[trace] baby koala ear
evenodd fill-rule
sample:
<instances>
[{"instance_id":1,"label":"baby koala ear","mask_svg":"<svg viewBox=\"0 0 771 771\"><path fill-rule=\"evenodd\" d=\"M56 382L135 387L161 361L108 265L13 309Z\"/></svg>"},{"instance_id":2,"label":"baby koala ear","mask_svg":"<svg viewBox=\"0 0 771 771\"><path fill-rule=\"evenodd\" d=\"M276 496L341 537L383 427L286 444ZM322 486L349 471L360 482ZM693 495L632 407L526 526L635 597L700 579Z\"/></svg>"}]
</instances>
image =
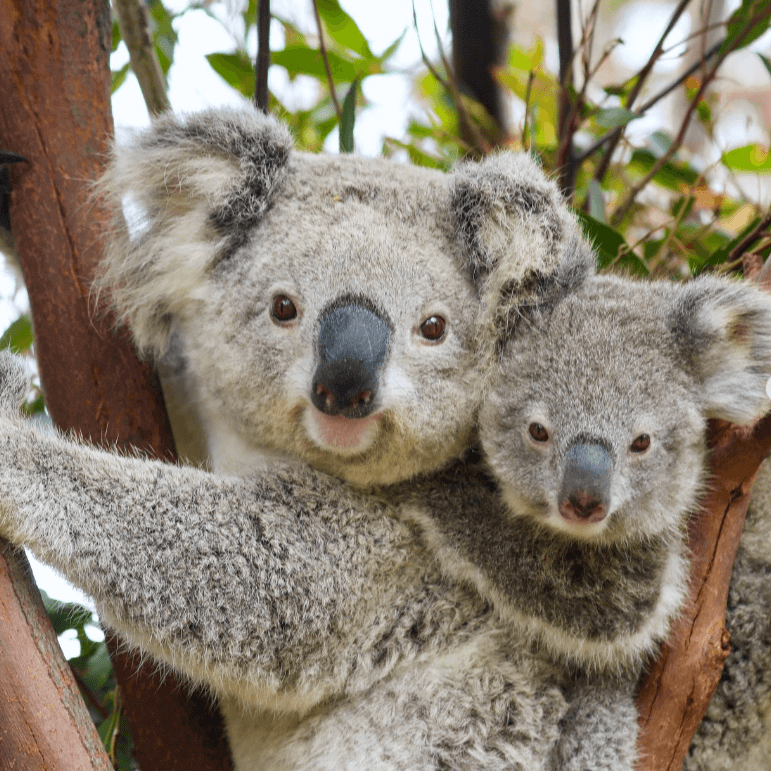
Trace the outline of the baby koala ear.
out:
<instances>
[{"instance_id":1,"label":"baby koala ear","mask_svg":"<svg viewBox=\"0 0 771 771\"><path fill-rule=\"evenodd\" d=\"M671 318L671 330L683 361L695 378L704 415L747 425L771 408L767 387L771 371L771 295L748 283L710 277L705 277L689 282L677 296Z\"/></svg>"},{"instance_id":2,"label":"baby koala ear","mask_svg":"<svg viewBox=\"0 0 771 771\"><path fill-rule=\"evenodd\" d=\"M2 350L0 354L0 411L8 413L17 413L25 398L29 385L29 377L21 357L12 353L8 350Z\"/></svg>"}]
</instances>

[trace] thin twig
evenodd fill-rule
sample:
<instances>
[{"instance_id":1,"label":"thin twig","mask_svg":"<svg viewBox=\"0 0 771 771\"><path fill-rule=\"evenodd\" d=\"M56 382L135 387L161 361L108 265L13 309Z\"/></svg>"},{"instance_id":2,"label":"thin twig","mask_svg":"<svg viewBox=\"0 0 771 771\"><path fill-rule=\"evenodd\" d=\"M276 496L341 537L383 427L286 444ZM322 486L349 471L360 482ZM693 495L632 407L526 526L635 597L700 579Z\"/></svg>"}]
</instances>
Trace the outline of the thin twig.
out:
<instances>
[{"instance_id":1,"label":"thin twig","mask_svg":"<svg viewBox=\"0 0 771 771\"><path fill-rule=\"evenodd\" d=\"M718 52L724 41L719 41L706 52L704 61L700 60L683 72L671 83L635 111L636 117L641 117L654 105L667 96L686 80L708 60ZM579 165L592 155L606 143L622 133L623 126L608 132L598 139L576 158Z\"/></svg>"},{"instance_id":2,"label":"thin twig","mask_svg":"<svg viewBox=\"0 0 771 771\"><path fill-rule=\"evenodd\" d=\"M765 217L749 232L742 239L731 251L728 256L728 261L734 260L742 256L743 254L755 241L764 236L764 231L771 226L771 211L769 211Z\"/></svg>"},{"instance_id":3,"label":"thin twig","mask_svg":"<svg viewBox=\"0 0 771 771\"><path fill-rule=\"evenodd\" d=\"M413 22L416 33L423 62L429 71L436 79L451 95L459 116L459 120L469 129L478 148L485 154L489 153L492 149L489 143L469 115L464 103L464 99L453 77L452 72L443 50L436 24L434 19L434 29L439 45L439 51L442 62L448 75L447 79L443 78L430 61L425 52L418 27L415 4L413 0Z\"/></svg>"},{"instance_id":4,"label":"thin twig","mask_svg":"<svg viewBox=\"0 0 771 771\"><path fill-rule=\"evenodd\" d=\"M323 30L320 15L318 9L317 0L313 0L313 7L318 30L320 48L325 67L329 85L330 93L332 99L339 124L342 125L342 112L340 104L337 97L333 78L330 67L324 39Z\"/></svg>"},{"instance_id":5,"label":"thin twig","mask_svg":"<svg viewBox=\"0 0 771 771\"><path fill-rule=\"evenodd\" d=\"M529 70L528 79L525 96L525 109L524 122L522 136L522 143L523 149L527 147L529 140L530 101L532 93L532 87L535 76L534 70Z\"/></svg>"},{"instance_id":6,"label":"thin twig","mask_svg":"<svg viewBox=\"0 0 771 771\"><path fill-rule=\"evenodd\" d=\"M117 16L123 39L129 52L131 67L138 81L148 112L152 115L157 115L169 109L170 105L166 91L166 82L153 43L150 27L150 19L147 7L141 0L113 0L113 7Z\"/></svg>"},{"instance_id":7,"label":"thin twig","mask_svg":"<svg viewBox=\"0 0 771 771\"><path fill-rule=\"evenodd\" d=\"M268 73L270 65L270 48L269 39L271 15L270 10L270 0L259 0L257 29L258 33L258 48L256 62L256 74L254 100L256 107L266 113L269 111Z\"/></svg>"},{"instance_id":8,"label":"thin twig","mask_svg":"<svg viewBox=\"0 0 771 771\"><path fill-rule=\"evenodd\" d=\"M626 109L631 110L649 75L662 53L665 40L671 32L691 0L681 0L671 16L667 26L647 62L639 73L636 82L630 91L625 104ZM612 155L624 132L626 126L620 126L610 137L608 146L595 171L594 177L598 182L602 181L609 167Z\"/></svg>"},{"instance_id":9,"label":"thin twig","mask_svg":"<svg viewBox=\"0 0 771 771\"><path fill-rule=\"evenodd\" d=\"M558 128L559 145L555 164L559 178L560 187L566 199L571 199L573 191L575 178L575 160L573 155L572 126L574 112L569 87L573 72L572 68L574 53L572 34L571 0L556 0L557 29L559 58L559 80L560 86Z\"/></svg>"},{"instance_id":10,"label":"thin twig","mask_svg":"<svg viewBox=\"0 0 771 771\"><path fill-rule=\"evenodd\" d=\"M677 136L668 149L653 165L649 172L633 186L625 198L613 213L610 224L617 224L629 210L638 194L653 178L659 171L675 154L682 144L694 112L707 88L716 76L718 70L727 56L737 48L752 30L755 24L771 14L771 8L748 20L743 30L719 56L713 67L704 76L696 93L690 101Z\"/></svg>"}]
</instances>

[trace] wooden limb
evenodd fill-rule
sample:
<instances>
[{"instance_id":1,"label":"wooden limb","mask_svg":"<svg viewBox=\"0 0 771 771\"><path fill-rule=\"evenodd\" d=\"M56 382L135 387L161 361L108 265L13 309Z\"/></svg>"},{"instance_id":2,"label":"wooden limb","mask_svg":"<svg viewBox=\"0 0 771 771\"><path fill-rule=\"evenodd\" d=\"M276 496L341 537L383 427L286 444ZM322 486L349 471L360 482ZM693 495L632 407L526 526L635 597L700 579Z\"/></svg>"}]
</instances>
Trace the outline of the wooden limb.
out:
<instances>
[{"instance_id":1,"label":"wooden limb","mask_svg":"<svg viewBox=\"0 0 771 771\"><path fill-rule=\"evenodd\" d=\"M268 73L270 65L270 52L269 37L271 16L270 11L270 0L259 0L257 28L258 34L258 48L255 71L256 75L254 102L257 107L267 114L269 110Z\"/></svg>"},{"instance_id":2,"label":"wooden limb","mask_svg":"<svg viewBox=\"0 0 771 771\"><path fill-rule=\"evenodd\" d=\"M713 421L710 430L710 481L701 509L689 524L689 547L692 554L691 587L688 606L674 627L659 659L643 678L638 695L641 733L638 745L641 758L638 767L641 771L679 771L692 739L719 682L725 660L730 650L730 636L724 625L726 602L731 573L749 500L749 493L759 466L771 449L771 416L767 416L752 428L739 427Z\"/></svg>"},{"instance_id":3,"label":"wooden limb","mask_svg":"<svg viewBox=\"0 0 771 771\"><path fill-rule=\"evenodd\" d=\"M33 579L23 550L13 548L6 542L0 541L0 671L0 768L21 771L111 771L112 767L58 644Z\"/></svg>"},{"instance_id":4,"label":"wooden limb","mask_svg":"<svg viewBox=\"0 0 771 771\"><path fill-rule=\"evenodd\" d=\"M126 334L115 334L112 319L95 317L89 304L90 286L110 219L98 203L88 203L90 182L101 174L112 132L109 61L110 11L106 0L0 0L0 93L4 94L0 111L0 147L30 159L12 170L11 223L31 302L39 367L51 416L60 429L74 429L99 444L135 446L156 457L173 459L173 443L157 379L149 366L138 362ZM219 715L204 699L191 705L170 680L159 683L151 664L138 670L135 660L112 645L113 661L131 726L136 756L144 771L224 771L231 766ZM211 726L208 734L199 732L202 725Z\"/></svg>"},{"instance_id":5,"label":"wooden limb","mask_svg":"<svg viewBox=\"0 0 771 771\"><path fill-rule=\"evenodd\" d=\"M151 115L157 115L169 109L170 105L166 92L166 83L153 43L150 27L150 19L147 6L143 0L113 0L113 6L117 16L123 39L128 49L132 70L136 76L146 105Z\"/></svg>"}]
</instances>

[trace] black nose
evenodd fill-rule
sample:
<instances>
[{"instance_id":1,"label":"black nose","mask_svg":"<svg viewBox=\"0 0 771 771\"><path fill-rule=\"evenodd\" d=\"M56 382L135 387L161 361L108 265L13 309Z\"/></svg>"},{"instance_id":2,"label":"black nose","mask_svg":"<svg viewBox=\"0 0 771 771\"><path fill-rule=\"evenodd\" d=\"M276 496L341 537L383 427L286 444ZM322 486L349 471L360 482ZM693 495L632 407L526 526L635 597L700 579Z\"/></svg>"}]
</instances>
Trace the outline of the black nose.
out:
<instances>
[{"instance_id":1,"label":"black nose","mask_svg":"<svg viewBox=\"0 0 771 771\"><path fill-rule=\"evenodd\" d=\"M611 455L602 445L595 443L576 443L569 448L566 455L559 509L563 518L569 521L581 523L594 523L604 519L608 510L613 467Z\"/></svg>"},{"instance_id":2,"label":"black nose","mask_svg":"<svg viewBox=\"0 0 771 771\"><path fill-rule=\"evenodd\" d=\"M388 352L390 329L385 320L374 311L355 303L336 306L325 312L320 319L316 348L317 365L312 382L311 399L316 408L327 415L341 415L351 418L361 418L371 413L375 406L380 374Z\"/></svg>"}]
</instances>

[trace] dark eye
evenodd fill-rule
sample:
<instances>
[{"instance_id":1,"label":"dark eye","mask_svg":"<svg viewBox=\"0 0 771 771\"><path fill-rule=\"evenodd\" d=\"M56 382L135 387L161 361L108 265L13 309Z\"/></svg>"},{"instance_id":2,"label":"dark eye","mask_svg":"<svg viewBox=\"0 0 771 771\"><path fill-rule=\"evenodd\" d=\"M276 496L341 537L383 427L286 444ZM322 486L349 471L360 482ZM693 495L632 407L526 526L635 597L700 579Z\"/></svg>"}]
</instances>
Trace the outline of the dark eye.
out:
<instances>
[{"instance_id":1,"label":"dark eye","mask_svg":"<svg viewBox=\"0 0 771 771\"><path fill-rule=\"evenodd\" d=\"M650 436L646 434L642 434L636 437L630 446L630 450L635 453L641 453L645 451L649 448L650 444Z\"/></svg>"},{"instance_id":2,"label":"dark eye","mask_svg":"<svg viewBox=\"0 0 771 771\"><path fill-rule=\"evenodd\" d=\"M426 340L436 341L441 339L444 335L446 325L446 321L443 317L436 315L432 315L423 322L420 327L421 334Z\"/></svg>"},{"instance_id":3,"label":"dark eye","mask_svg":"<svg viewBox=\"0 0 771 771\"><path fill-rule=\"evenodd\" d=\"M274 319L279 322L286 322L297 318L297 311L296 307L290 298L285 295L278 295L273 298L271 309L271 314Z\"/></svg>"},{"instance_id":4,"label":"dark eye","mask_svg":"<svg viewBox=\"0 0 771 771\"><path fill-rule=\"evenodd\" d=\"M528 429L530 435L536 442L543 443L549 441L549 433L541 423L531 423Z\"/></svg>"}]
</instances>

